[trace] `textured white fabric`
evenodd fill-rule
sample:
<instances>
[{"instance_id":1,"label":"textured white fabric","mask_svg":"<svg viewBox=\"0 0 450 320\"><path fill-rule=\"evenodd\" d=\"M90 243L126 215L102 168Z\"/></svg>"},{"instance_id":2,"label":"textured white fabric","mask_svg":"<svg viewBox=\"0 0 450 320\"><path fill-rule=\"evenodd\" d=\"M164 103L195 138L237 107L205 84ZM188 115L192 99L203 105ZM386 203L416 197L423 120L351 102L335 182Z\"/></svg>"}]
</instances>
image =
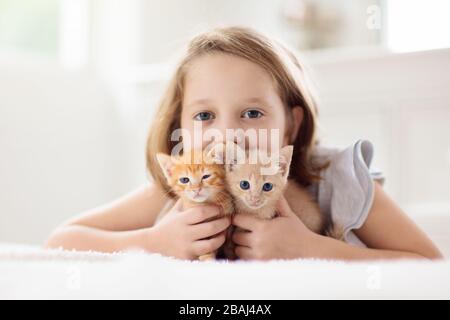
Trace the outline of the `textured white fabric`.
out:
<instances>
[{"instance_id":1,"label":"textured white fabric","mask_svg":"<svg viewBox=\"0 0 450 320\"><path fill-rule=\"evenodd\" d=\"M21 246L5 247L0 246L0 299L48 299L95 299L99 298L150 299L272 299L355 298L359 299L382 298L427 298L431 299L450 298L450 262L399 261L395 262L365 262L351 263L317 260L278 260L267 262L194 262L178 260L153 254L134 253L112 254L71 252L58 250L46 250L35 247L25 247Z\"/></svg>"}]
</instances>

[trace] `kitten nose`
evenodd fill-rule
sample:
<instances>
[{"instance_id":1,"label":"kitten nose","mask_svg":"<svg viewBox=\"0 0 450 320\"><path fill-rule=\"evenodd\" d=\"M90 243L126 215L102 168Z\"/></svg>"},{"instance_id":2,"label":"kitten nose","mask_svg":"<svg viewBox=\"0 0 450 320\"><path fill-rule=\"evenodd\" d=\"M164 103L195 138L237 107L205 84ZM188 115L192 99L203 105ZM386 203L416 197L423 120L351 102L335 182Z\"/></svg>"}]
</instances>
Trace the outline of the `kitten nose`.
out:
<instances>
[{"instance_id":1,"label":"kitten nose","mask_svg":"<svg viewBox=\"0 0 450 320\"><path fill-rule=\"evenodd\" d=\"M196 187L198 188L193 188L192 190L195 194L199 194L200 190L201 192L201 187Z\"/></svg>"}]
</instances>

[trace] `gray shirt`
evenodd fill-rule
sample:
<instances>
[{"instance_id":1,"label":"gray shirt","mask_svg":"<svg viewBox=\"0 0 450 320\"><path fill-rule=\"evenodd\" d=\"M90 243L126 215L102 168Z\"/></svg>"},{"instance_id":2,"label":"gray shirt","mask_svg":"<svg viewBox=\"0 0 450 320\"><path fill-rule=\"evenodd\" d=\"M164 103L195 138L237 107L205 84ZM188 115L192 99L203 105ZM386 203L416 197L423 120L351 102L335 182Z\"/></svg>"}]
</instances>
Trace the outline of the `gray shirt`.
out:
<instances>
[{"instance_id":1,"label":"gray shirt","mask_svg":"<svg viewBox=\"0 0 450 320\"><path fill-rule=\"evenodd\" d=\"M372 206L374 195L374 180L378 180L383 185L385 180L383 173L370 165L373 157L373 146L371 142L367 140L359 140L347 147L343 149L318 146L313 154L313 160L323 164L327 159L330 163L327 169L322 170L320 176L324 179L311 185L308 189L318 203L322 213L331 217L333 222L343 227L346 242L356 245L365 246L352 231L361 227L364 223Z\"/></svg>"}]
</instances>

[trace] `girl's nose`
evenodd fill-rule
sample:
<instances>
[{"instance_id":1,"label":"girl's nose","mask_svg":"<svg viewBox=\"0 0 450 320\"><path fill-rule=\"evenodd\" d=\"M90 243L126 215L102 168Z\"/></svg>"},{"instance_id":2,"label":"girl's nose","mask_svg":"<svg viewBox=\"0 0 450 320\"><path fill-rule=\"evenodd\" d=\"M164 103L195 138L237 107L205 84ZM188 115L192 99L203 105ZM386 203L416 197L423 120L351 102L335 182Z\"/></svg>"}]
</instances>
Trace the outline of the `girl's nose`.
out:
<instances>
[{"instance_id":1,"label":"girl's nose","mask_svg":"<svg viewBox=\"0 0 450 320\"><path fill-rule=\"evenodd\" d=\"M243 129L245 132L245 130L242 126L237 119L235 119L230 115L216 119L213 126L213 129L220 133L220 137L215 137L216 131L214 134L214 138L215 142L232 142L237 144L241 144L243 140L247 146L248 142L248 136L244 135ZM203 148L210 143L212 138L208 135L204 135L205 141L203 141Z\"/></svg>"},{"instance_id":2,"label":"girl's nose","mask_svg":"<svg viewBox=\"0 0 450 320\"><path fill-rule=\"evenodd\" d=\"M239 124L234 119L230 117L226 117L221 119L214 124L214 128L220 131L222 135L223 141L223 142L227 140L227 130L234 130L239 128ZM237 142L235 137L233 137L233 142Z\"/></svg>"}]
</instances>

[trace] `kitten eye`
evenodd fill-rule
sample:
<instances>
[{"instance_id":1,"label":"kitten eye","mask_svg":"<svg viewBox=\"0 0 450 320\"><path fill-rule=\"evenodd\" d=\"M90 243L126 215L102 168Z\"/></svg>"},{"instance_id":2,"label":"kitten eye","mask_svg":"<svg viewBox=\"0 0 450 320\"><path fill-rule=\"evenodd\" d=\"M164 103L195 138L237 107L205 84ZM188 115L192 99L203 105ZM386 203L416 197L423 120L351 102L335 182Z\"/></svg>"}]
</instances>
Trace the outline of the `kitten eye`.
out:
<instances>
[{"instance_id":1,"label":"kitten eye","mask_svg":"<svg viewBox=\"0 0 450 320\"><path fill-rule=\"evenodd\" d=\"M258 110L253 109L245 111L242 115L243 118L247 118L252 119L259 118L263 116L263 113Z\"/></svg>"},{"instance_id":2,"label":"kitten eye","mask_svg":"<svg viewBox=\"0 0 450 320\"><path fill-rule=\"evenodd\" d=\"M194 120L201 121L207 121L215 118L213 114L209 112L201 112L196 115L195 114Z\"/></svg>"},{"instance_id":3,"label":"kitten eye","mask_svg":"<svg viewBox=\"0 0 450 320\"><path fill-rule=\"evenodd\" d=\"M267 192L272 190L273 186L273 184L271 183L265 183L263 186L263 191Z\"/></svg>"},{"instance_id":4,"label":"kitten eye","mask_svg":"<svg viewBox=\"0 0 450 320\"><path fill-rule=\"evenodd\" d=\"M250 187L250 183L248 181L242 180L244 181L240 181L240 188L244 190L248 190Z\"/></svg>"},{"instance_id":5,"label":"kitten eye","mask_svg":"<svg viewBox=\"0 0 450 320\"><path fill-rule=\"evenodd\" d=\"M211 175L207 174L208 175L204 175L202 178L202 180L204 180L208 179Z\"/></svg>"},{"instance_id":6,"label":"kitten eye","mask_svg":"<svg viewBox=\"0 0 450 320\"><path fill-rule=\"evenodd\" d=\"M189 182L189 178L185 177L183 177L178 180L183 184L185 184Z\"/></svg>"}]
</instances>

